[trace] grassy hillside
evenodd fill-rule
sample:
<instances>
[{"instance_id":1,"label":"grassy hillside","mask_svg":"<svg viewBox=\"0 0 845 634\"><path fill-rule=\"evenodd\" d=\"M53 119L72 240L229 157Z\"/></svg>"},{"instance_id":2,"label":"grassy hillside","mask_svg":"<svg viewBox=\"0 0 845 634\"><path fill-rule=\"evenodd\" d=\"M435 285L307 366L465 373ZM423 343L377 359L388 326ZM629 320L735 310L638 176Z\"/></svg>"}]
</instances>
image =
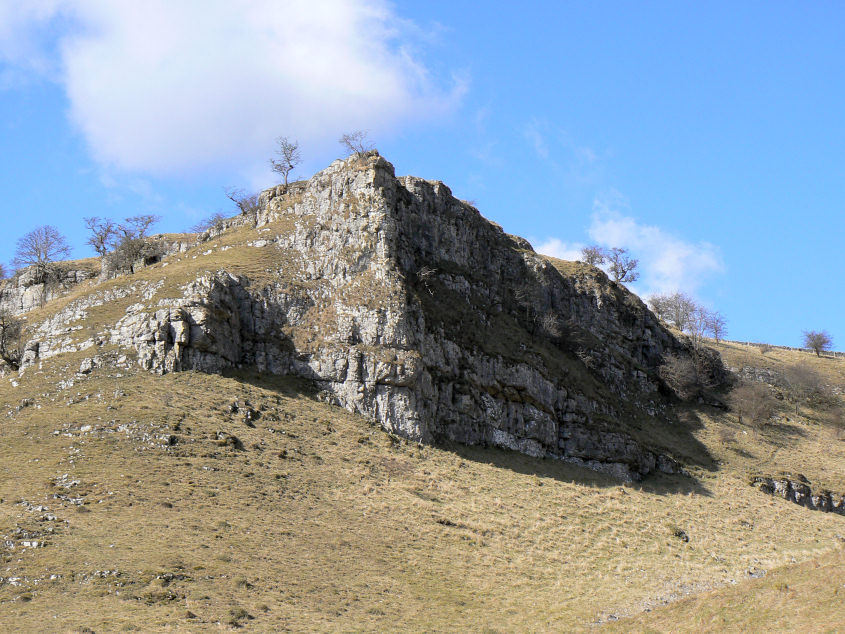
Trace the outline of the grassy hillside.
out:
<instances>
[{"instance_id":1,"label":"grassy hillside","mask_svg":"<svg viewBox=\"0 0 845 634\"><path fill-rule=\"evenodd\" d=\"M841 549L806 562L778 568L765 577L686 598L670 606L618 622L606 629L616 632L718 632L730 631L753 632L840 632L845 615L845 550Z\"/></svg>"},{"instance_id":2,"label":"grassy hillside","mask_svg":"<svg viewBox=\"0 0 845 634\"><path fill-rule=\"evenodd\" d=\"M392 438L363 420L315 400L306 383L240 374L225 377L186 373L157 377L140 373L102 369L68 383L80 359L63 356L28 371L16 388L6 378L0 388L5 418L0 430L0 533L4 541L0 591L0 629L63 632L86 626L96 631L206 630L212 625L243 625L257 631L291 629L578 629L719 585L739 582L786 563L833 558L845 528L843 517L810 511L764 495L746 484L747 451L796 460L812 446L828 471L844 472L845 456L824 428L809 427L798 445L738 430L739 444L725 447L718 438L729 423L708 413L690 412L701 426L696 433L720 461L719 470L622 486L606 477L563 464L495 450L417 447ZM250 427L244 420L248 407L260 414ZM680 528L690 537L688 543L674 535ZM44 547L23 547L23 541L46 543Z\"/></svg>"},{"instance_id":3,"label":"grassy hillside","mask_svg":"<svg viewBox=\"0 0 845 634\"><path fill-rule=\"evenodd\" d=\"M774 423L758 430L738 423L734 415L712 408L677 405L678 438L688 437L712 459L683 476L654 478L633 486L563 463L485 448L417 446L392 437L363 419L320 401L307 382L240 372L219 376L187 372L158 377L133 369L106 367L78 375L85 352L63 354L0 381L0 631L203 631L241 627L252 631L309 630L397 630L578 631L604 624L626 630L754 629L742 600L763 615L759 629L801 628L818 632L839 618L844 517L809 510L763 494L748 484L749 476L789 469L836 490L845 490L845 451L841 423L824 412L783 403ZM156 284L148 302L173 295L179 285L203 272L225 268L260 280L292 265L280 248L245 246L262 235L241 229L131 276L102 283L88 282L28 316L28 323L39 322L84 295L135 284ZM729 366L784 367L800 358L814 364L833 386L845 387L845 361L777 350L766 354L725 343L720 348ZM91 309L70 335L80 341L93 337L139 298L127 297ZM97 354L118 355L106 345Z\"/></svg>"}]
</instances>

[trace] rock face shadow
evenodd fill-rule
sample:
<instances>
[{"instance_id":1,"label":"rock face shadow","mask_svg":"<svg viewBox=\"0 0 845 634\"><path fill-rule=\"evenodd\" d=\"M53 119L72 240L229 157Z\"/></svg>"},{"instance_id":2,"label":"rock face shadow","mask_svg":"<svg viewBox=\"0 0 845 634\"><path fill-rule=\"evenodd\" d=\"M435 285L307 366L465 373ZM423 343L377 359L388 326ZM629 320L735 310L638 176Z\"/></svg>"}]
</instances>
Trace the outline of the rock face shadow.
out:
<instances>
[{"instance_id":1,"label":"rock face shadow","mask_svg":"<svg viewBox=\"0 0 845 634\"><path fill-rule=\"evenodd\" d=\"M622 483L619 479L607 474L560 460L549 458L536 458L514 451L492 447L467 446L456 443L440 443L440 448L451 452L467 461L490 465L517 473L603 489L617 488ZM625 483L625 485L655 495L686 495L691 493L711 497L712 493L697 479L690 475L678 474L657 474L645 477L642 481Z\"/></svg>"},{"instance_id":2,"label":"rock face shadow","mask_svg":"<svg viewBox=\"0 0 845 634\"><path fill-rule=\"evenodd\" d=\"M374 421L387 431L417 442L492 446L587 467L625 480L678 472L688 462L705 465L713 463L688 426L672 421L672 397L659 371L668 357L692 357L691 345L668 330L636 295L592 265L551 259L535 252L526 240L506 233L439 182L395 175L393 166L373 151L332 165L291 191L274 188L260 194L260 209L228 228L243 230L244 241L226 256L202 245L190 260L210 256L203 268L191 269L184 282L157 295L164 279L146 285L147 300L131 305L108 333L111 344L136 351L140 367L159 374L185 370L224 372L231 368L255 368L270 375L293 375L314 380L321 397ZM717 354L705 364L716 383L725 371ZM46 337L37 351L50 351Z\"/></svg>"},{"instance_id":3,"label":"rock face shadow","mask_svg":"<svg viewBox=\"0 0 845 634\"><path fill-rule=\"evenodd\" d=\"M312 399L318 397L319 391L313 379L292 375L283 375L261 372L255 368L242 369L226 368L220 373L224 377L259 388L269 390L289 398L304 397Z\"/></svg>"},{"instance_id":4,"label":"rock face shadow","mask_svg":"<svg viewBox=\"0 0 845 634\"><path fill-rule=\"evenodd\" d=\"M634 487L652 494L664 495L687 494L712 495L696 478L683 471L675 474L655 473L637 481L584 466L576 461L549 457L534 457L525 453L504 448L486 445L469 445L450 440L442 440L432 443L437 447L455 454L468 461L489 464L518 473L597 487L613 487L625 482ZM314 374L309 377L279 375L262 372L256 368L242 369L228 369L222 371L223 376L257 387L270 390L289 397L304 397L315 399L328 394L325 390L321 391L318 383L320 377ZM705 446L694 438L693 431L703 426L695 410L688 410L675 425L675 449L682 448L681 452L689 464L710 471L715 471L718 467Z\"/></svg>"}]
</instances>

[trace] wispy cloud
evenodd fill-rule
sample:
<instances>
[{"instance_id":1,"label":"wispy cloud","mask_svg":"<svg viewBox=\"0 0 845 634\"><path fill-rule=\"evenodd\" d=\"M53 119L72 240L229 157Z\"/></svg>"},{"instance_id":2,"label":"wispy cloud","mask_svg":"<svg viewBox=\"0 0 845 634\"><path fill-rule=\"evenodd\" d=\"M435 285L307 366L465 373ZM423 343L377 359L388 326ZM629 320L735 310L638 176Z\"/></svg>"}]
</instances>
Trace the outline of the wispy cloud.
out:
<instances>
[{"instance_id":1,"label":"wispy cloud","mask_svg":"<svg viewBox=\"0 0 845 634\"><path fill-rule=\"evenodd\" d=\"M539 159L547 163L561 174L567 181L581 183L595 181L601 170L600 154L594 148L579 142L566 130L554 125L545 119L536 117L529 120L522 129L522 136Z\"/></svg>"},{"instance_id":2,"label":"wispy cloud","mask_svg":"<svg viewBox=\"0 0 845 634\"><path fill-rule=\"evenodd\" d=\"M491 115L491 111L489 107L485 106L478 109L472 117L475 138L471 146L467 149L467 153L476 160L488 166L497 167L503 167L505 162L498 151L498 143L494 136L489 132L489 122Z\"/></svg>"},{"instance_id":3,"label":"wispy cloud","mask_svg":"<svg viewBox=\"0 0 845 634\"><path fill-rule=\"evenodd\" d=\"M319 151L335 147L338 134L353 129L369 129L375 138L409 122L439 118L457 108L468 86L464 77L439 80L406 44L419 29L398 17L388 0L326 0L316 3L299 0L201 0L132 2L51 0L25 2L0 0L0 64L29 74L59 72L56 78L66 89L71 120L83 134L93 154L101 163L123 169L163 174L212 166L233 167L271 155L274 136L286 134Z\"/></svg>"},{"instance_id":4,"label":"wispy cloud","mask_svg":"<svg viewBox=\"0 0 845 634\"><path fill-rule=\"evenodd\" d=\"M547 123L533 118L524 128L523 135L533 147L534 150L541 159L549 159L549 149L547 143L546 137L549 127Z\"/></svg>"},{"instance_id":5,"label":"wispy cloud","mask_svg":"<svg viewBox=\"0 0 845 634\"><path fill-rule=\"evenodd\" d=\"M717 246L705 241L693 242L685 240L658 226L641 224L632 216L622 213L628 210L628 202L616 191L594 200L594 211L588 234L596 243L609 247L620 247L629 249L640 261L641 278L635 286L644 294L681 290L693 294L714 275L724 272L725 268L720 250Z\"/></svg>"},{"instance_id":6,"label":"wispy cloud","mask_svg":"<svg viewBox=\"0 0 845 634\"><path fill-rule=\"evenodd\" d=\"M725 267L720 250L717 246L705 241L694 242L686 240L661 227L639 223L631 214L628 202L618 191L611 191L595 199L588 234L593 243L607 248L614 247L626 248L639 262L640 279L631 287L641 296L678 290L694 294L715 275L724 273ZM549 238L537 247L536 251L564 259L578 259L583 244L575 242L565 242L556 238Z\"/></svg>"},{"instance_id":7,"label":"wispy cloud","mask_svg":"<svg viewBox=\"0 0 845 634\"><path fill-rule=\"evenodd\" d=\"M581 250L585 245L581 243L573 242L565 242L557 238L549 238L535 246L535 250L539 253L565 260L575 261L579 259L581 255Z\"/></svg>"}]
</instances>

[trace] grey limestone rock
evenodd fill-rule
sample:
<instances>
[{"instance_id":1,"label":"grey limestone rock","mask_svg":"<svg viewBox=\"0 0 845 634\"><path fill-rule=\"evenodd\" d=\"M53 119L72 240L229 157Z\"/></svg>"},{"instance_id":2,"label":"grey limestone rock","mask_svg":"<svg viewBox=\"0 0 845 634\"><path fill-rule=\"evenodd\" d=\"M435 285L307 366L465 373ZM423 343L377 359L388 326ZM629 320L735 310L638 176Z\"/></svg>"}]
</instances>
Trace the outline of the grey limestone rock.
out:
<instances>
[{"instance_id":1,"label":"grey limestone rock","mask_svg":"<svg viewBox=\"0 0 845 634\"><path fill-rule=\"evenodd\" d=\"M828 491L813 491L811 484L805 477L800 475L786 475L778 477L757 476L752 479L752 485L759 488L764 493L777 496L809 509L845 515L845 494L839 494Z\"/></svg>"},{"instance_id":2,"label":"grey limestone rock","mask_svg":"<svg viewBox=\"0 0 845 634\"><path fill-rule=\"evenodd\" d=\"M58 267L50 276L37 276L32 268L25 269L7 280L0 282L0 310L4 310L14 315L19 315L40 307L63 294L71 288L84 281L98 276L95 271L86 269L72 269Z\"/></svg>"},{"instance_id":3,"label":"grey limestone rock","mask_svg":"<svg viewBox=\"0 0 845 634\"><path fill-rule=\"evenodd\" d=\"M223 270L205 274L183 286L177 296L134 304L107 335L113 344L135 350L141 367L157 373L192 369L215 373L231 367L257 367L260 371L309 377L340 406L372 418L388 431L419 441L493 445L540 457L558 458L632 480L654 471L676 472L677 461L650 443L648 429L664 425L667 396L656 371L666 353L689 354L688 346L668 332L637 297L590 265L550 261L481 216L475 208L455 198L444 184L411 177L396 178L391 164L374 152L334 163L308 181L262 192L259 214L230 220L226 227L251 224L262 238L250 248L273 250L283 264L269 282L258 283ZM714 373L724 372L719 358L713 359Z\"/></svg>"}]
</instances>

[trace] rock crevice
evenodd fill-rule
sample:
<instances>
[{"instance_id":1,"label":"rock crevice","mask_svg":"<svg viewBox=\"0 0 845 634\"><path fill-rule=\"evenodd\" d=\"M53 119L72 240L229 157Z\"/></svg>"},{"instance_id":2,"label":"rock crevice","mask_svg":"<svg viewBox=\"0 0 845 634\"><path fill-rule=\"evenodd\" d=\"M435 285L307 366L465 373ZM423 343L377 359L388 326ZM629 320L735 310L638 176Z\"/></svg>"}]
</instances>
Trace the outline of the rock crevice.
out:
<instances>
[{"instance_id":1,"label":"rock crevice","mask_svg":"<svg viewBox=\"0 0 845 634\"><path fill-rule=\"evenodd\" d=\"M140 366L157 373L193 369L214 373L230 367L254 366L264 371L312 378L335 403L376 420L386 430L423 442L449 441L505 447L534 456L564 459L631 480L655 471L674 472L679 466L667 453L637 437L637 430L665 424L666 399L657 369L666 353L689 354L686 344L667 331L638 298L594 268L578 263L553 262L483 218L473 206L454 198L446 185L411 177L396 178L392 165L376 153L337 162L292 190L274 189L261 193L262 209L250 221L263 238L251 247L274 250L281 264L270 281L261 284L224 270L205 274L183 286L177 296L162 297L131 307L109 333L111 343L136 350Z\"/></svg>"},{"instance_id":2,"label":"rock crevice","mask_svg":"<svg viewBox=\"0 0 845 634\"><path fill-rule=\"evenodd\" d=\"M779 497L809 509L835 513L841 515L845 515L845 494L839 494L828 491L813 491L812 483L802 475L776 477L758 476L753 479L752 485L758 488L765 493Z\"/></svg>"}]
</instances>

